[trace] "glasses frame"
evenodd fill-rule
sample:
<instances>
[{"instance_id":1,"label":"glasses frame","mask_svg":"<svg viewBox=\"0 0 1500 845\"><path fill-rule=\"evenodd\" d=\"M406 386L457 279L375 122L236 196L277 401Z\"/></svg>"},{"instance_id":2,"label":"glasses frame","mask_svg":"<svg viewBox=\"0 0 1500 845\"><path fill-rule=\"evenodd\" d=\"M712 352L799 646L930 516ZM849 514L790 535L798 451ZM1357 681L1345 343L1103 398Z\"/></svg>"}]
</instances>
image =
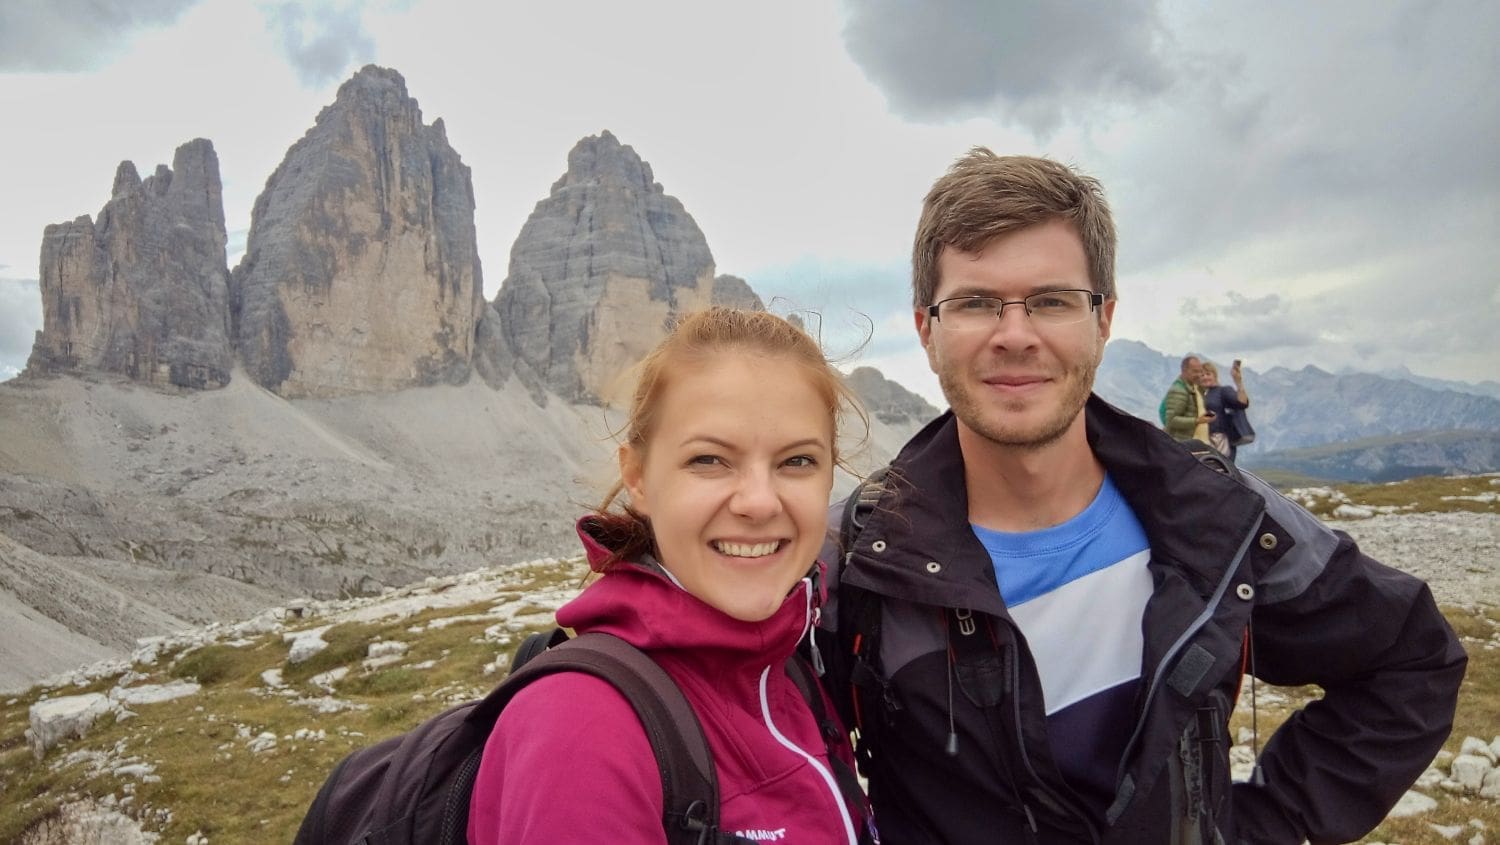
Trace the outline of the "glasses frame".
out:
<instances>
[{"instance_id":1,"label":"glasses frame","mask_svg":"<svg viewBox=\"0 0 1500 845\"><path fill-rule=\"evenodd\" d=\"M1027 300L1037 297L1060 293L1074 292L1087 294L1089 305L1088 313L1095 313L1103 303L1105 298L1103 294L1087 289L1057 289L1038 292L1016 300L1006 300L998 296L982 295L967 295L947 298L926 306L927 315L933 320L941 324L940 308L944 303L965 300L983 299L999 301L999 305L995 312L995 317L997 322L1003 319L1004 308L1009 305L1020 304L1029 321L1032 317L1032 310ZM1053 323L1050 325L1068 325L1073 323ZM1081 319L1073 322L1084 322Z\"/></svg>"}]
</instances>

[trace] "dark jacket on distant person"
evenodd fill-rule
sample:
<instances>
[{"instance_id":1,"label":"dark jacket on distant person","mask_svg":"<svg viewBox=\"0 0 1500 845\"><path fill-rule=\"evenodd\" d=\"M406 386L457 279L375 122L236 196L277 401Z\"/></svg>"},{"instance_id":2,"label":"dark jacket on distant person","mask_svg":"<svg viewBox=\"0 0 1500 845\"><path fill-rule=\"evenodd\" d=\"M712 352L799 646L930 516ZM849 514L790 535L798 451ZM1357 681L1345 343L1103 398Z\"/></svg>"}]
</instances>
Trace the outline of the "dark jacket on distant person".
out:
<instances>
[{"instance_id":1,"label":"dark jacket on distant person","mask_svg":"<svg viewBox=\"0 0 1500 845\"><path fill-rule=\"evenodd\" d=\"M829 669L828 688L853 720L853 683L868 691L857 719L871 754L866 771L878 829L889 843L1130 843L1285 843L1354 841L1373 828L1432 760L1449 733L1467 657L1423 582L1370 559L1350 540L1248 473L1241 480L1211 469L1156 428L1091 396L1085 412L1088 442L1148 535L1154 591L1145 609L1143 663L1132 733L1114 775L1115 793L1109 806L1087 806L1059 773L1051 755L1036 663L997 589L992 560L971 529L955 417L945 413L913 438L897 457L883 497L843 559L833 600L846 607L822 616L831 634L817 637ZM1244 669L1277 686L1321 685L1325 695L1291 716L1262 746L1263 784L1231 783L1227 727ZM853 607L879 607L878 660L855 666ZM976 658L959 657L955 618L989 641ZM1079 637L1087 637L1089 619L1079 618Z\"/></svg>"}]
</instances>

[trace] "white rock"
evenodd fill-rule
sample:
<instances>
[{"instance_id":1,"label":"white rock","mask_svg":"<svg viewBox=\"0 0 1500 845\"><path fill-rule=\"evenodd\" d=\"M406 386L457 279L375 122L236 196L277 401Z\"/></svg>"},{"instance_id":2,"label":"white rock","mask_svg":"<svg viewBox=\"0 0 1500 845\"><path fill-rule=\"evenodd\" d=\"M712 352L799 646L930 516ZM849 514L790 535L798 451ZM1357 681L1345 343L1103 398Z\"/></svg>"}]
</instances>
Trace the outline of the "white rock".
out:
<instances>
[{"instance_id":1,"label":"white rock","mask_svg":"<svg viewBox=\"0 0 1500 845\"><path fill-rule=\"evenodd\" d=\"M130 777L143 778L154 773L154 767L146 763L135 763L125 765L115 768L112 772L115 776L122 777Z\"/></svg>"},{"instance_id":2,"label":"white rock","mask_svg":"<svg viewBox=\"0 0 1500 845\"><path fill-rule=\"evenodd\" d=\"M1500 768L1492 768L1484 777L1478 794L1482 797L1493 800L1500 800Z\"/></svg>"},{"instance_id":3,"label":"white rock","mask_svg":"<svg viewBox=\"0 0 1500 845\"><path fill-rule=\"evenodd\" d=\"M1442 771L1435 767L1429 767L1414 783L1415 787L1423 789L1429 789L1438 787L1441 782L1446 779L1446 775Z\"/></svg>"},{"instance_id":4,"label":"white rock","mask_svg":"<svg viewBox=\"0 0 1500 845\"><path fill-rule=\"evenodd\" d=\"M263 671L260 676L263 684L267 687L272 689L276 689L284 687L285 683L282 676L282 671L279 667Z\"/></svg>"},{"instance_id":5,"label":"white rock","mask_svg":"<svg viewBox=\"0 0 1500 845\"><path fill-rule=\"evenodd\" d=\"M258 754L276 748L277 740L275 734L268 732L263 732L259 734L247 744L247 749L252 753Z\"/></svg>"},{"instance_id":6,"label":"white rock","mask_svg":"<svg viewBox=\"0 0 1500 845\"><path fill-rule=\"evenodd\" d=\"M1340 519L1367 519L1375 516L1374 512L1371 508L1349 504L1340 504L1332 510L1332 517Z\"/></svg>"},{"instance_id":7,"label":"white rock","mask_svg":"<svg viewBox=\"0 0 1500 845\"><path fill-rule=\"evenodd\" d=\"M310 683L330 693L334 692L337 682L347 676L350 671L348 667L337 667L337 668L315 675L308 679Z\"/></svg>"},{"instance_id":8,"label":"white rock","mask_svg":"<svg viewBox=\"0 0 1500 845\"><path fill-rule=\"evenodd\" d=\"M187 845L209 845L209 840L207 836L203 834L201 830L189 835L185 841Z\"/></svg>"},{"instance_id":9,"label":"white rock","mask_svg":"<svg viewBox=\"0 0 1500 845\"><path fill-rule=\"evenodd\" d=\"M36 759L41 760L46 751L63 739L71 736L82 737L99 717L114 710L116 706L108 697L101 693L90 693L39 701L31 706L29 712L29 729L26 733Z\"/></svg>"},{"instance_id":10,"label":"white rock","mask_svg":"<svg viewBox=\"0 0 1500 845\"><path fill-rule=\"evenodd\" d=\"M1459 754L1453 761L1450 768L1450 778L1460 784L1465 793L1477 793L1481 787L1486 776L1493 768L1487 758L1471 754Z\"/></svg>"},{"instance_id":11,"label":"white rock","mask_svg":"<svg viewBox=\"0 0 1500 845\"><path fill-rule=\"evenodd\" d=\"M409 648L408 643L400 641L378 641L369 644L367 648L367 658L376 658L405 655Z\"/></svg>"},{"instance_id":12,"label":"white rock","mask_svg":"<svg viewBox=\"0 0 1500 845\"><path fill-rule=\"evenodd\" d=\"M1489 745L1490 750L1496 760L1500 762L1500 736L1496 736ZM1500 632L1497 632L1496 636L1500 638Z\"/></svg>"},{"instance_id":13,"label":"white rock","mask_svg":"<svg viewBox=\"0 0 1500 845\"><path fill-rule=\"evenodd\" d=\"M284 635L284 640L290 640L291 643L288 656L288 662L294 664L303 662L327 648L329 644L321 637L331 626L324 626L318 628L296 632Z\"/></svg>"},{"instance_id":14,"label":"white rock","mask_svg":"<svg viewBox=\"0 0 1500 845\"><path fill-rule=\"evenodd\" d=\"M1485 757L1493 766L1497 760L1495 752L1491 749L1490 744L1477 737L1467 736L1462 742L1459 754L1470 754Z\"/></svg>"},{"instance_id":15,"label":"white rock","mask_svg":"<svg viewBox=\"0 0 1500 845\"><path fill-rule=\"evenodd\" d=\"M171 683L158 685L145 685L134 687L116 687L110 690L108 697L126 706L158 703L177 699L198 693L201 689L200 684L179 680Z\"/></svg>"},{"instance_id":16,"label":"white rock","mask_svg":"<svg viewBox=\"0 0 1500 845\"><path fill-rule=\"evenodd\" d=\"M401 662L404 656L399 654L393 654L376 657L369 657L362 661L362 665L365 670L370 671L392 665Z\"/></svg>"},{"instance_id":17,"label":"white rock","mask_svg":"<svg viewBox=\"0 0 1500 845\"><path fill-rule=\"evenodd\" d=\"M1421 815L1431 811L1437 807L1437 800L1419 792L1408 790L1390 811L1389 816L1395 818L1405 818Z\"/></svg>"},{"instance_id":18,"label":"white rock","mask_svg":"<svg viewBox=\"0 0 1500 845\"><path fill-rule=\"evenodd\" d=\"M1451 840L1455 839L1462 833L1464 829L1462 825L1447 825L1429 824L1429 827L1439 835L1445 839Z\"/></svg>"}]
</instances>

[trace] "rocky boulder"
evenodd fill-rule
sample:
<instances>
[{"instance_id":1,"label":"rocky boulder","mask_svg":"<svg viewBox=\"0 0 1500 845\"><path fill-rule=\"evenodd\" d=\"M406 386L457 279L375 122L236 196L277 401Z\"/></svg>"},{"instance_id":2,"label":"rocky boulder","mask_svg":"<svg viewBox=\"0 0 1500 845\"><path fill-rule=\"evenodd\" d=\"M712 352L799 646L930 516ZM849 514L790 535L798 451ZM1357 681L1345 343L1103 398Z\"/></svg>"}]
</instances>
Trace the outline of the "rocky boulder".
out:
<instances>
[{"instance_id":1,"label":"rocky boulder","mask_svg":"<svg viewBox=\"0 0 1500 845\"><path fill-rule=\"evenodd\" d=\"M87 215L45 228L40 261L40 286L43 302L43 328L37 335L26 372L100 371L121 374L140 382L194 388L215 388L227 383L233 363L229 338L225 224L218 159L210 141L198 138L177 148L171 168L159 164L154 174L142 181L133 163L125 161L117 168L111 197L94 222Z\"/></svg>"},{"instance_id":2,"label":"rocky boulder","mask_svg":"<svg viewBox=\"0 0 1500 845\"><path fill-rule=\"evenodd\" d=\"M334 103L321 111L313 127L289 151L255 203L245 255L231 278L235 342L247 370L256 382L285 397L323 397L465 381L470 371L476 325L484 303L473 216L474 203L470 171L448 142L442 120L424 126L420 109L396 71L368 65L340 87Z\"/></svg>"},{"instance_id":3,"label":"rocky boulder","mask_svg":"<svg viewBox=\"0 0 1500 845\"><path fill-rule=\"evenodd\" d=\"M513 246L508 275L496 300L501 335L512 346L516 374L574 402L607 402L622 395L619 375L659 342L674 315L716 304L760 308L760 300L741 278L714 275L714 261L702 232L678 200L664 193L649 165L608 131L582 139L569 154L567 170L535 208Z\"/></svg>"}]
</instances>

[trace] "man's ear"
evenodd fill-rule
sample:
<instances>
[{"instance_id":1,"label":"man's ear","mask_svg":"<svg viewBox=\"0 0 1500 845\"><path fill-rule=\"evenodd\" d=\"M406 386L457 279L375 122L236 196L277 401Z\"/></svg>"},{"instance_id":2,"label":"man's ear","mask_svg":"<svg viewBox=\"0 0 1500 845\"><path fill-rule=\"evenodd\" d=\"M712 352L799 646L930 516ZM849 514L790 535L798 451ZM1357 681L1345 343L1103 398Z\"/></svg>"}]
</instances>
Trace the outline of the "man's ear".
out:
<instances>
[{"instance_id":1,"label":"man's ear","mask_svg":"<svg viewBox=\"0 0 1500 845\"><path fill-rule=\"evenodd\" d=\"M1114 310L1117 303L1116 299L1111 298L1104 301L1100 307L1098 323L1099 331L1099 337L1101 345L1109 339Z\"/></svg>"},{"instance_id":2,"label":"man's ear","mask_svg":"<svg viewBox=\"0 0 1500 845\"><path fill-rule=\"evenodd\" d=\"M617 454L622 483L630 499L631 507L642 516L649 516L649 507L646 493L643 483L643 462L639 451L629 444L622 444L618 449Z\"/></svg>"},{"instance_id":3,"label":"man's ear","mask_svg":"<svg viewBox=\"0 0 1500 845\"><path fill-rule=\"evenodd\" d=\"M925 308L914 308L913 313L915 326L919 336L919 340L927 355L930 368L937 373L936 353L932 343L932 327L933 321Z\"/></svg>"}]
</instances>

